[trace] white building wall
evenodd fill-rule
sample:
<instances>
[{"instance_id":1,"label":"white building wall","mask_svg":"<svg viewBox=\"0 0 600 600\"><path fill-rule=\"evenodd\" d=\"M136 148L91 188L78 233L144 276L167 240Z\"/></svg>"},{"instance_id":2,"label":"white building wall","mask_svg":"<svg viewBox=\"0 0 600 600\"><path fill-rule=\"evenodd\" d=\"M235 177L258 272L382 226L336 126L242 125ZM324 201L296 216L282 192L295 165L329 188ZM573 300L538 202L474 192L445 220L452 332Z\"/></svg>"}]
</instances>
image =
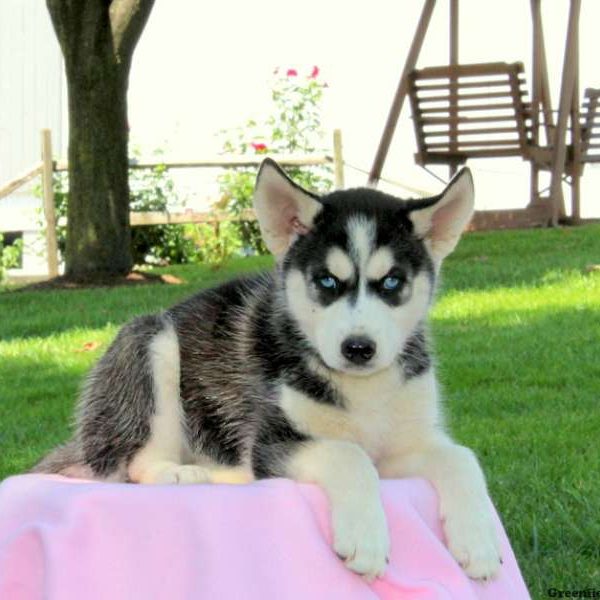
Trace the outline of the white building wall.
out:
<instances>
[{"instance_id":1,"label":"white building wall","mask_svg":"<svg viewBox=\"0 0 600 600\"><path fill-rule=\"evenodd\" d=\"M62 56L44 3L40 0L1 0L0 5L0 181L5 181L25 170L40 158L40 128L51 128L53 135L53 142L57 150L62 150L66 122L65 100L66 96L62 70Z\"/></svg>"},{"instance_id":2,"label":"white building wall","mask_svg":"<svg viewBox=\"0 0 600 600\"><path fill-rule=\"evenodd\" d=\"M135 53L129 89L129 119L132 140L146 155L161 147L168 156L183 158L212 154L221 148L215 133L243 124L249 117L261 117L268 113L271 75L275 66L294 67L304 74L318 64L328 85L325 103L325 127L343 129L345 157L350 164L369 169L423 3L419 1L373 0L368 3L274 0L251 3L241 0L224 0L208 4L194 0L158 0ZM39 130L46 127L52 128L55 156L66 156L67 130L66 89L60 53L44 0L0 0L0 183L15 176L39 159ZM460 0L460 62L523 61L526 67L527 85L531 87L531 28L529 3L522 0L486 1ZM529 164L518 159L472 161L477 187L477 209L524 206L529 196ZM435 194L442 185L414 164L415 142L408 104L403 111L384 171L386 177ZM553 103L557 104L569 0L547 0L542 2ZM600 87L597 60L600 49L597 33L600 10L600 0L583 2L581 21L581 87ZM35 230L39 218L34 210L38 203L31 194L22 192L0 201L0 230ZM448 0L439 0L418 65L444 64L448 58ZM599 216L600 166L588 166L582 181L583 216ZM366 174L348 168L346 178L348 185L365 184ZM202 185L189 184L190 191L201 196L210 195ZM407 193L396 186L383 184L383 188L399 194ZM437 169L444 178L447 169Z\"/></svg>"},{"instance_id":3,"label":"white building wall","mask_svg":"<svg viewBox=\"0 0 600 600\"><path fill-rule=\"evenodd\" d=\"M40 160L40 130L47 127L52 131L55 156L64 156L66 152L67 113L66 108L66 84L63 72L61 52L46 9L45 2L38 0L0 0L0 184L18 176ZM39 232L41 221L40 213L41 203L32 190L39 181L35 181L0 201L0 231L23 231L25 247L23 270L29 274L44 274L47 268Z\"/></svg>"}]
</instances>

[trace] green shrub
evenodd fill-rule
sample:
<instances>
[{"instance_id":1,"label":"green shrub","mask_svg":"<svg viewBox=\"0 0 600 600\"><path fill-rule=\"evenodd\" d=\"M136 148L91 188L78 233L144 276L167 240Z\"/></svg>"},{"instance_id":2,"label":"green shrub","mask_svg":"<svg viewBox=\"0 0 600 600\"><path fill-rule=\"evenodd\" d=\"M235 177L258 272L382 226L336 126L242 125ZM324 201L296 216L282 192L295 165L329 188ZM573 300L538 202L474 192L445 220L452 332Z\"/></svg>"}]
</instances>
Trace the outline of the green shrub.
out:
<instances>
[{"instance_id":1,"label":"green shrub","mask_svg":"<svg viewBox=\"0 0 600 600\"><path fill-rule=\"evenodd\" d=\"M7 269L14 268L18 266L21 260L23 245L22 238L9 245L4 245L4 237L0 232L0 283L4 280Z\"/></svg>"},{"instance_id":2,"label":"green shrub","mask_svg":"<svg viewBox=\"0 0 600 600\"><path fill-rule=\"evenodd\" d=\"M133 260L135 264L142 264L146 262L166 264L195 262L196 249L193 243L185 234L185 225L150 225L131 227ZM151 169L131 169L129 175L130 197L130 211L135 212L166 212L170 206L183 205L177 197L172 179L165 165L159 165Z\"/></svg>"},{"instance_id":3,"label":"green shrub","mask_svg":"<svg viewBox=\"0 0 600 600\"><path fill-rule=\"evenodd\" d=\"M196 249L193 243L185 234L184 225L151 225L132 227L132 255L135 264L154 263L164 264L194 262L196 254ZM166 212L171 207L181 203L177 197L172 179L165 165L159 165L151 169L130 169L129 174L130 196L130 210L136 212L147 212L151 211ZM57 226L57 239L59 251L64 257L66 245L66 223L69 192L67 172L59 172L54 174L54 191Z\"/></svg>"},{"instance_id":4,"label":"green shrub","mask_svg":"<svg viewBox=\"0 0 600 600\"><path fill-rule=\"evenodd\" d=\"M66 249L66 225L68 201L68 173L64 172L55 172L53 176L54 197L56 224L56 230L57 244L60 256L63 257ZM40 211L40 224L44 229L46 224L43 218L43 213ZM42 194L41 185L36 187L35 192L40 198Z\"/></svg>"},{"instance_id":5,"label":"green shrub","mask_svg":"<svg viewBox=\"0 0 600 600\"><path fill-rule=\"evenodd\" d=\"M215 224L190 224L185 226L185 236L193 245L195 249L194 262L203 262L209 264L214 267L219 267L229 260L233 256L242 250L242 244L236 224L232 222L215 222Z\"/></svg>"}]
</instances>

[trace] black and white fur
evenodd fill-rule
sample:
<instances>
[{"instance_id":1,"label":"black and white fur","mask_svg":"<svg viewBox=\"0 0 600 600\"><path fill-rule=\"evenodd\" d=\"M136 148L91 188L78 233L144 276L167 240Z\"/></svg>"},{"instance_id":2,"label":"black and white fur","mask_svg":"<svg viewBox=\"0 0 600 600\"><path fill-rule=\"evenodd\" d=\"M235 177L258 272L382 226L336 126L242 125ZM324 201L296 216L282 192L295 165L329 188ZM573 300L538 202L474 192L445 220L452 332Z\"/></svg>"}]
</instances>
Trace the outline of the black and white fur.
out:
<instances>
[{"instance_id":1,"label":"black and white fur","mask_svg":"<svg viewBox=\"0 0 600 600\"><path fill-rule=\"evenodd\" d=\"M159 315L140 317L124 327L89 375L79 400L75 438L45 458L34 470L142 483L248 482L255 478L286 477L322 486L331 503L335 551L352 570L371 578L384 573L390 541L379 493L379 478L427 477L437 489L448 548L472 578L493 578L502 562L482 472L472 451L454 443L445 430L434 369L427 344L426 320L441 262L453 250L473 211L473 186L469 170L461 171L440 196L407 202L370 189L340 190L319 198L295 185L273 161L266 159L260 171L255 192L255 207L265 242L278 261L276 271L240 279L200 293Z\"/></svg>"}]
</instances>

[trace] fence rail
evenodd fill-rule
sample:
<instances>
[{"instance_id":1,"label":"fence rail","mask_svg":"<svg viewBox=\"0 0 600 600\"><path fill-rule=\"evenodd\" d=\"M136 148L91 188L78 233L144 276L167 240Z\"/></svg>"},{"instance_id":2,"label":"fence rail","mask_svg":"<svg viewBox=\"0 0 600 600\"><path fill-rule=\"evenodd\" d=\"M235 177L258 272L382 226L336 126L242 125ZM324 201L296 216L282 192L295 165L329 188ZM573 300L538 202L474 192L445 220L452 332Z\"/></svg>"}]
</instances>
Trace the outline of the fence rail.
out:
<instances>
[{"instance_id":1,"label":"fence rail","mask_svg":"<svg viewBox=\"0 0 600 600\"><path fill-rule=\"evenodd\" d=\"M130 226L141 226L171 224L206 223L218 223L228 221L249 221L257 219L252 209L247 209L236 215L231 215L230 213L219 211L202 212L196 211L186 211L173 213L156 211L134 212L130 212Z\"/></svg>"},{"instance_id":2,"label":"fence rail","mask_svg":"<svg viewBox=\"0 0 600 600\"><path fill-rule=\"evenodd\" d=\"M43 166L43 162L40 162L27 171L13 179L9 181L0 188L0 199L9 195L37 176L41 174Z\"/></svg>"},{"instance_id":3,"label":"fence rail","mask_svg":"<svg viewBox=\"0 0 600 600\"><path fill-rule=\"evenodd\" d=\"M147 169L164 166L170 169L203 168L220 168L253 167L259 167L266 155L236 156L230 157L217 155L217 156L194 160L171 161L159 160L130 160L129 169ZM269 154L268 156L283 166L314 166L335 163L335 157L324 154L311 154L287 155ZM68 171L68 161L56 161L55 166L55 171Z\"/></svg>"},{"instance_id":4,"label":"fence rail","mask_svg":"<svg viewBox=\"0 0 600 600\"><path fill-rule=\"evenodd\" d=\"M333 164L335 185L338 189L344 187L344 168L341 131L336 129L333 133L333 155L320 154L227 156L216 156L193 160L130 160L129 169L150 169L162 166L168 169L258 167L267 156L273 159L283 166L315 166ZM45 128L41 133L41 150L42 160L24 173L0 187L0 199L9 195L40 174L42 179L43 204L46 223L46 242L49 277L55 277L59 274L58 246L57 241L53 183L53 173L68 171L68 161L54 161L52 157L51 131ZM254 211L249 209L236 216L223 212L212 212L186 211L173 213L167 212L130 212L130 226L197 223L216 223L227 221L255 219Z\"/></svg>"}]
</instances>

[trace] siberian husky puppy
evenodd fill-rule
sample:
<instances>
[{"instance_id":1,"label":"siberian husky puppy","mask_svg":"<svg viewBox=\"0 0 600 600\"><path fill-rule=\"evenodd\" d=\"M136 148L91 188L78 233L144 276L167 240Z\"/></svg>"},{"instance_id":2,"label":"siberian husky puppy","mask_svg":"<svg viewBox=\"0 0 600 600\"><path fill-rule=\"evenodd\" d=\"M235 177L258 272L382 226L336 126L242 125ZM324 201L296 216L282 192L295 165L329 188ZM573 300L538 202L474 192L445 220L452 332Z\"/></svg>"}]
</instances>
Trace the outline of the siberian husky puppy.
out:
<instances>
[{"instance_id":1,"label":"siberian husky puppy","mask_svg":"<svg viewBox=\"0 0 600 600\"><path fill-rule=\"evenodd\" d=\"M75 438L40 462L33 470L141 483L191 484L209 482L245 482L257 478L284 477L320 485L331 504L334 549L351 570L371 578L383 575L391 546L379 491L379 478L424 477L436 487L448 549L473 579L493 578L501 563L499 545L482 472L472 451L453 442L445 428L433 364L427 342L427 318L442 260L453 250L473 211L473 186L470 172L464 168L440 195L425 199L404 201L369 188L338 191L320 197L294 184L272 160L265 160L258 175L254 202L263 237L278 264L273 272L242 278L202 292L160 314L141 317L124 326L87 378L79 400Z\"/></svg>"}]
</instances>

